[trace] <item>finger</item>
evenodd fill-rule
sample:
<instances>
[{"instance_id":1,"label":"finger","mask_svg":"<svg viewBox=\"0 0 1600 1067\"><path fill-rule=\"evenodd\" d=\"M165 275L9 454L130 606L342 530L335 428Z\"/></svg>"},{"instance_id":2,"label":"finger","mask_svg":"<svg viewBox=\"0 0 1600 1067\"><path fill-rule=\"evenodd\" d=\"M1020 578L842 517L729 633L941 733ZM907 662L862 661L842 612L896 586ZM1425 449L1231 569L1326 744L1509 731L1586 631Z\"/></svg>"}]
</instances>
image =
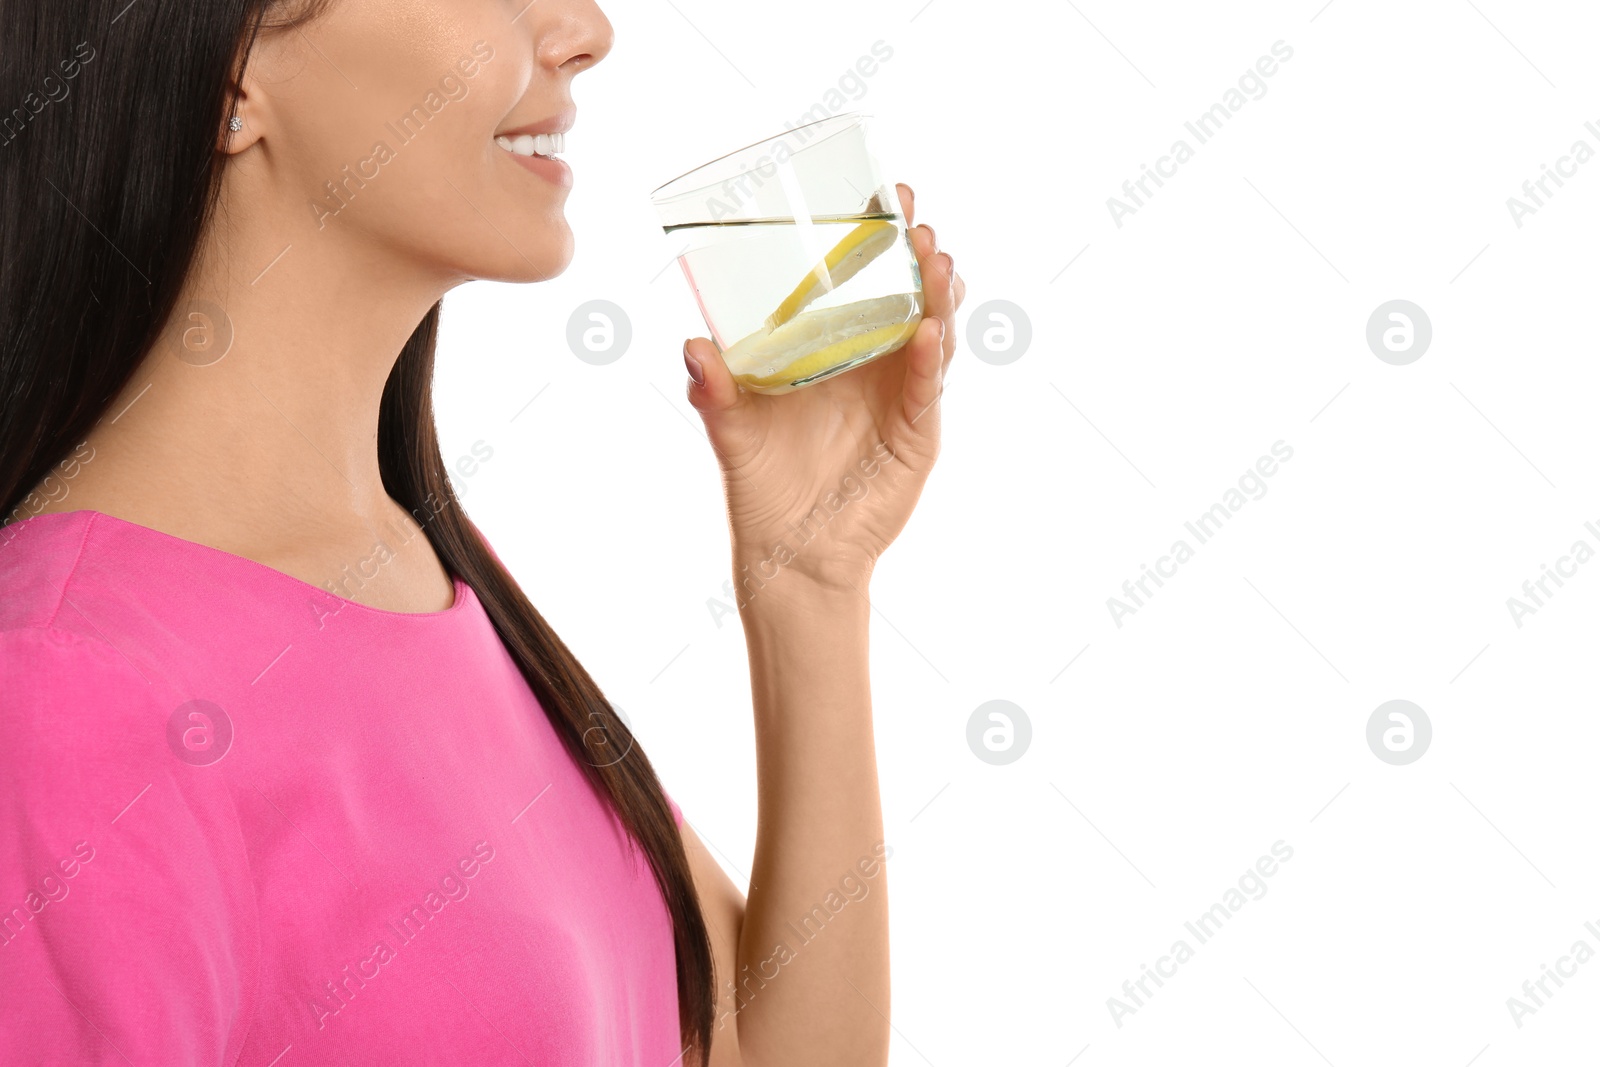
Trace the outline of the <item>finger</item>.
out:
<instances>
[{"instance_id":1,"label":"finger","mask_svg":"<svg viewBox=\"0 0 1600 1067\"><path fill-rule=\"evenodd\" d=\"M924 298L924 316L929 317L938 317L948 322L952 317L954 309L953 276L953 259L948 253L938 252L928 258L922 270ZM953 337L945 340L953 342Z\"/></svg>"},{"instance_id":2,"label":"finger","mask_svg":"<svg viewBox=\"0 0 1600 1067\"><path fill-rule=\"evenodd\" d=\"M908 231L913 252L916 257L919 273L923 280L924 292L930 295L939 287L942 275L948 271L937 250L936 236L931 227L921 224Z\"/></svg>"},{"instance_id":3,"label":"finger","mask_svg":"<svg viewBox=\"0 0 1600 1067\"><path fill-rule=\"evenodd\" d=\"M902 394L902 410L905 421L905 431L912 440L926 440L936 437L938 432L938 402L943 386L943 363L942 352L945 328L943 319L934 318L923 321L906 346L907 353L905 378Z\"/></svg>"},{"instance_id":4,"label":"finger","mask_svg":"<svg viewBox=\"0 0 1600 1067\"><path fill-rule=\"evenodd\" d=\"M896 189L901 206L901 213L908 227L913 224L915 211L915 202L914 191L907 185L903 183L896 183Z\"/></svg>"},{"instance_id":5,"label":"finger","mask_svg":"<svg viewBox=\"0 0 1600 1067\"><path fill-rule=\"evenodd\" d=\"M697 337L686 341L684 348L685 363L688 376L687 395L690 403L705 417L713 417L736 408L745 400L745 396L712 341L704 337ZM701 381L694 380L697 367Z\"/></svg>"},{"instance_id":6,"label":"finger","mask_svg":"<svg viewBox=\"0 0 1600 1067\"><path fill-rule=\"evenodd\" d=\"M963 301L966 293L966 287L964 281L958 272L956 272L953 283L953 289L954 303L955 307L959 308Z\"/></svg>"},{"instance_id":7,"label":"finger","mask_svg":"<svg viewBox=\"0 0 1600 1067\"><path fill-rule=\"evenodd\" d=\"M956 303L954 286L956 276L953 266L953 258L947 252L939 252L930 257L928 267L923 276L924 282L925 315L939 318L945 325L942 347L942 371L947 369L953 357L956 346L956 338L953 327Z\"/></svg>"}]
</instances>

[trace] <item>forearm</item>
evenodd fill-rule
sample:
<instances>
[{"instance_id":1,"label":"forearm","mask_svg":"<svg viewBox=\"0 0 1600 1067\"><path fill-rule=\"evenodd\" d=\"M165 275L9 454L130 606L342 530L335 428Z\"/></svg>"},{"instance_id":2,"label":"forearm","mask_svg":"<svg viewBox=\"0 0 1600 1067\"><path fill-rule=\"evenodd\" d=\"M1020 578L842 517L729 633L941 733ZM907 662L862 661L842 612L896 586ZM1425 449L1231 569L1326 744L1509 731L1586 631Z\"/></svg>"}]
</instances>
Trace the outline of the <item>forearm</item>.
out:
<instances>
[{"instance_id":1,"label":"forearm","mask_svg":"<svg viewBox=\"0 0 1600 1067\"><path fill-rule=\"evenodd\" d=\"M887 1062L889 997L888 915L881 807L874 750L868 660L869 607L864 576L853 588L824 588L797 575L785 575L744 607L742 616L749 651L759 783L759 821L752 876L738 947L736 1026L743 1062L749 1067L787 1067L791 1064L880 1065Z\"/></svg>"}]
</instances>

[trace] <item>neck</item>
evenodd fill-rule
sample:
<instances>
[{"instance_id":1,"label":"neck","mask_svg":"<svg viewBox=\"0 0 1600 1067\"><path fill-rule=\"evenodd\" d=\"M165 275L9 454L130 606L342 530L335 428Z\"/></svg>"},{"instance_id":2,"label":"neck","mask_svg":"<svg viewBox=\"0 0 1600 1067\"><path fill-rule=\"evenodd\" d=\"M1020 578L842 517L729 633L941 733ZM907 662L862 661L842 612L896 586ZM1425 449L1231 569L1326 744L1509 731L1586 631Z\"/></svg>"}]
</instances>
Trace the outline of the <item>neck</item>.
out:
<instances>
[{"instance_id":1,"label":"neck","mask_svg":"<svg viewBox=\"0 0 1600 1067\"><path fill-rule=\"evenodd\" d=\"M97 456L54 511L85 507L113 512L149 525L232 540L239 530L338 532L362 525L372 532L393 518L395 509L381 482L376 443L382 391L404 344L454 279L426 276L413 261L365 241L352 220L324 219L321 226L303 203L257 212L226 191L184 292L161 340L89 436Z\"/></svg>"}]
</instances>

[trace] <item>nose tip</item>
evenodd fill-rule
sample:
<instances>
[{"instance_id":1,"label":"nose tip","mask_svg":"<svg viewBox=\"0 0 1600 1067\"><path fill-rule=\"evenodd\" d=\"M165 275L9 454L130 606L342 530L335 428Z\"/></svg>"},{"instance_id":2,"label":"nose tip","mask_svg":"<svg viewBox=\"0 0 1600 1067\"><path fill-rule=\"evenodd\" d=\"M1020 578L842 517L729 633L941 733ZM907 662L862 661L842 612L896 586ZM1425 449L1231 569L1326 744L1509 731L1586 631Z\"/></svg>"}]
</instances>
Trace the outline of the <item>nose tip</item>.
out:
<instances>
[{"instance_id":1,"label":"nose tip","mask_svg":"<svg viewBox=\"0 0 1600 1067\"><path fill-rule=\"evenodd\" d=\"M583 70L603 60L612 50L615 39L615 31L612 23L594 2L585 2L577 6L581 9L573 12L567 25L572 31L570 36L563 35L566 43L558 45L558 67L576 72Z\"/></svg>"},{"instance_id":2,"label":"nose tip","mask_svg":"<svg viewBox=\"0 0 1600 1067\"><path fill-rule=\"evenodd\" d=\"M612 23L597 6L595 10L595 15L599 23L596 33L596 43L591 50L592 62L598 62L610 53L615 41L615 31Z\"/></svg>"}]
</instances>

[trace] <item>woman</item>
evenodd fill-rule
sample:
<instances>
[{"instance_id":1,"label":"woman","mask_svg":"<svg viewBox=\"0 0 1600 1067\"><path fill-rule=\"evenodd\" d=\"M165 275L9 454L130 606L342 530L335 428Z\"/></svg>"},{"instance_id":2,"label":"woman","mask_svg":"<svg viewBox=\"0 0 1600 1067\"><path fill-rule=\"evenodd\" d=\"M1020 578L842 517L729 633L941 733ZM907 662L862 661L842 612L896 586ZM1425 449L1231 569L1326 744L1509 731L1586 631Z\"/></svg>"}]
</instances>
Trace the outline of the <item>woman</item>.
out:
<instances>
[{"instance_id":1,"label":"woman","mask_svg":"<svg viewBox=\"0 0 1600 1067\"><path fill-rule=\"evenodd\" d=\"M112 0L71 4L0 4L4 102L21 101L0 126L0 590L0 1062L279 1064L367 1063L712 1064L883 1063L888 1043L887 913L867 667L868 580L877 557L904 526L938 450L939 402L962 286L926 226L913 231L928 298L928 319L900 352L797 393L775 397L741 392L706 337L685 344L688 389L724 473L736 576L842 479L876 463L872 488L740 607L750 652L760 785L760 827L748 900L711 858L592 679L528 601L452 496L428 395L441 296L466 279L544 280L570 262L566 165L525 151L573 122L571 81L609 52L613 28L590 0Z\"/></svg>"}]
</instances>

